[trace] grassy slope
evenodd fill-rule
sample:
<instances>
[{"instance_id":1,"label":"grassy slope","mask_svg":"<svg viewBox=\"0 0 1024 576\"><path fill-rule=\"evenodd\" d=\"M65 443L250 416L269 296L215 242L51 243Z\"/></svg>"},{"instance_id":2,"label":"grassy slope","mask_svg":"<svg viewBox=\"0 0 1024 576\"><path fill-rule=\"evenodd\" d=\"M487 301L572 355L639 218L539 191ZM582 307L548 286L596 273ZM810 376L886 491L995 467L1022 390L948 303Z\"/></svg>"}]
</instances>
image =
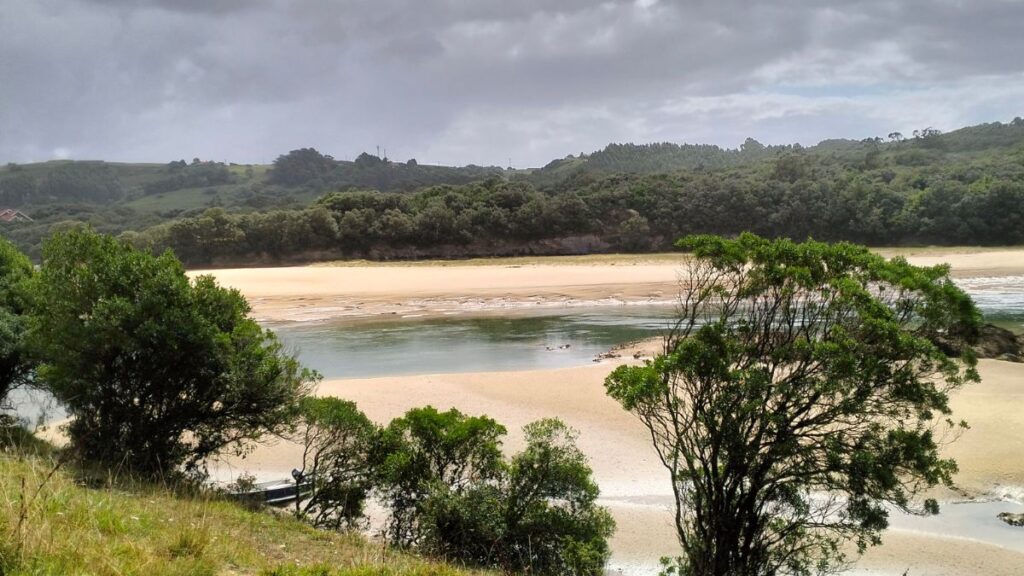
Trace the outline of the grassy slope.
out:
<instances>
[{"instance_id":1,"label":"grassy slope","mask_svg":"<svg viewBox=\"0 0 1024 576\"><path fill-rule=\"evenodd\" d=\"M379 574L399 576L459 576L471 573L452 567L385 550L354 534L341 534L316 530L289 518L245 509L230 501L206 497L175 495L172 491L157 486L102 482L100 487L84 487L89 483L62 468L31 498L52 468L51 456L23 456L19 450L7 450L0 458L0 575L42 575L93 574L97 576L139 574L150 576L179 575L229 575L320 576ZM17 525L24 493L28 495L27 515L22 530L20 553L17 549Z\"/></svg>"}]
</instances>

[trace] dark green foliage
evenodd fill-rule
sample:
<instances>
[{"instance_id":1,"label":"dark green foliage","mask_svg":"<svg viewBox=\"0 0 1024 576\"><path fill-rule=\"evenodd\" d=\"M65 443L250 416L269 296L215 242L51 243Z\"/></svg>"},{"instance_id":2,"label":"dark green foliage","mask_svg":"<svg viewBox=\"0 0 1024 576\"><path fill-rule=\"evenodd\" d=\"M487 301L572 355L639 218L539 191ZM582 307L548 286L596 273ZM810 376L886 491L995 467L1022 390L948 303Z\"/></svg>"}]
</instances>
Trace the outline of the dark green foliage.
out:
<instances>
[{"instance_id":1,"label":"dark green foliage","mask_svg":"<svg viewBox=\"0 0 1024 576\"><path fill-rule=\"evenodd\" d=\"M155 181L147 182L143 187L143 193L148 194L155 194L188 188L215 186L232 182L231 174L226 165L222 163L210 162L204 162L188 165L182 161L170 163L167 168L165 177Z\"/></svg>"},{"instance_id":2,"label":"dark green foliage","mask_svg":"<svg viewBox=\"0 0 1024 576\"><path fill-rule=\"evenodd\" d=\"M599 491L585 457L575 445L576 433L559 421L551 419L534 422L524 429L527 445L523 452L515 456L493 482L476 482L461 490L437 487L424 504L420 521L423 533L422 548L432 554L477 565L500 567L507 572L567 575L600 575L609 555L607 539L614 532L614 523L607 511L595 504Z\"/></svg>"},{"instance_id":3,"label":"dark green foliage","mask_svg":"<svg viewBox=\"0 0 1024 576\"><path fill-rule=\"evenodd\" d=\"M607 541L615 527L607 511L595 504L599 493L585 457L575 445L576 433L557 420L541 420L525 427L526 449L506 462L499 449L506 429L487 417L468 417L453 409L443 413L428 407L411 410L384 429L377 447L378 490L391 511L387 535L396 545L415 546L427 553L475 565L497 567L507 571L557 575L600 574L609 554Z\"/></svg>"},{"instance_id":4,"label":"dark green foliage","mask_svg":"<svg viewBox=\"0 0 1024 576\"><path fill-rule=\"evenodd\" d=\"M1006 124L886 144L875 140L826 142L815 148L763 147L749 141L728 167L649 174L608 175L593 167L541 190L534 187L524 175L510 181L497 178L460 186L438 186L404 194L365 191L337 192L321 197L315 209L326 208L335 226L282 225L275 236L252 230L259 220L256 216L228 215L243 233L230 242L207 243L197 231L191 239L166 237L166 227L148 233L152 246L172 248L191 263L263 260L267 258L479 256L569 252L581 245L624 251L666 250L672 238L695 233L735 235L747 230L765 236L849 240L873 245L938 244L1024 244L1024 149L998 147L1008 141L1024 146L1024 128ZM605 152L624 158L636 156L640 163L676 154L672 146L610 146ZM274 212L271 219L280 222L304 221L313 215L307 211ZM995 146L982 153L956 153L961 141L978 131L968 142L971 147ZM590 166L599 155L569 159L577 166ZM931 137L947 142L941 150L920 145Z\"/></svg>"},{"instance_id":5,"label":"dark green foliage","mask_svg":"<svg viewBox=\"0 0 1024 576\"><path fill-rule=\"evenodd\" d=\"M815 146L764 146L750 138L736 150L700 145L652 144L613 144L596 153L565 157L537 170L508 170L480 166L448 167L396 162L365 153L352 162L337 160L308 148L282 155L271 171L203 162L144 165L65 161L0 168L0 202L25 210L36 222L0 223L0 231L35 260L48 229L64 221L84 222L105 233L138 232L125 236L138 246L158 252L169 246L189 265L264 263L354 257L377 259L572 253L591 250L670 250L672 238L698 233L736 235L746 230L765 236L843 240L876 245L1024 244L1024 137L1024 124L985 124L941 134L927 128L916 130L917 137L891 134L889 139L827 140ZM206 218L205 210L222 206L230 223ZM70 179L82 182L67 186L52 185Z\"/></svg>"},{"instance_id":6,"label":"dark green foliage","mask_svg":"<svg viewBox=\"0 0 1024 576\"><path fill-rule=\"evenodd\" d=\"M378 490L391 511L386 533L392 542L405 546L417 544L422 536L419 520L424 504L432 492L439 489L460 493L475 482L491 480L499 475L502 464L499 439L506 433L505 428L486 416L476 417L466 416L454 409L442 413L429 406L408 411L403 417L393 420L381 434L376 456L379 478Z\"/></svg>"},{"instance_id":7,"label":"dark green foliage","mask_svg":"<svg viewBox=\"0 0 1024 576\"><path fill-rule=\"evenodd\" d=\"M313 148L301 148L280 156L274 161L273 168L268 175L268 179L271 183L289 186L296 186L308 184L324 178L330 174L335 166L334 158L322 154Z\"/></svg>"},{"instance_id":8,"label":"dark green foliage","mask_svg":"<svg viewBox=\"0 0 1024 576\"><path fill-rule=\"evenodd\" d=\"M25 336L27 321L25 316L28 306L28 283L33 274L33 268L27 257L21 253L8 241L0 238L0 407L4 406L8 393L13 389L31 382L34 369L34 362L27 347Z\"/></svg>"},{"instance_id":9,"label":"dark green foliage","mask_svg":"<svg viewBox=\"0 0 1024 576\"><path fill-rule=\"evenodd\" d=\"M736 241L703 235L684 239L678 245L695 256L683 274L680 316L661 356L641 367L619 367L606 381L607 392L638 417L650 431L657 452L672 475L676 504L676 525L683 551L681 573L696 575L816 574L844 566L843 541L852 540L860 550L880 542L880 534L887 526L888 506L923 512L937 511L934 501L915 501L922 490L941 484L950 485L957 465L939 455L939 447L957 432L949 416L948 392L978 379L973 358L951 359L934 343L939 337L970 340L977 334L979 315L971 301L948 277L948 267L917 268L900 259L886 260L857 245L766 240L746 233Z\"/></svg>"},{"instance_id":10,"label":"dark green foliage","mask_svg":"<svg viewBox=\"0 0 1024 576\"><path fill-rule=\"evenodd\" d=\"M172 472L180 465L195 471L204 459L224 449L240 450L245 442L268 432L279 431L294 418L298 402L316 377L285 352L275 337L248 317L249 306L239 292L218 287L211 276L189 280L178 260L168 252L158 257L136 250L121 241L83 229L55 235L46 243L42 268L33 281L33 303L30 339L41 362L39 379L68 410L73 419L68 428L72 441L84 457L144 473Z\"/></svg>"},{"instance_id":11,"label":"dark green foliage","mask_svg":"<svg viewBox=\"0 0 1024 576\"><path fill-rule=\"evenodd\" d=\"M311 483L307 497L294 503L296 515L317 527L338 530L356 526L363 517L363 508L372 480L370 453L377 429L354 403L330 397L319 398L309 397L301 401L301 418L294 439L303 446L303 463L299 470L302 479Z\"/></svg>"},{"instance_id":12,"label":"dark green foliage","mask_svg":"<svg viewBox=\"0 0 1024 576\"><path fill-rule=\"evenodd\" d=\"M109 166L102 162L74 162L61 165L46 174L38 184L36 192L42 199L72 201L105 204L121 199L123 195L123 189L116 172Z\"/></svg>"},{"instance_id":13,"label":"dark green foliage","mask_svg":"<svg viewBox=\"0 0 1024 576\"><path fill-rule=\"evenodd\" d=\"M26 203L31 201L36 194L37 190L37 186L35 180L30 176L19 171L15 171L15 173L0 179L0 204L7 207L19 207Z\"/></svg>"}]
</instances>

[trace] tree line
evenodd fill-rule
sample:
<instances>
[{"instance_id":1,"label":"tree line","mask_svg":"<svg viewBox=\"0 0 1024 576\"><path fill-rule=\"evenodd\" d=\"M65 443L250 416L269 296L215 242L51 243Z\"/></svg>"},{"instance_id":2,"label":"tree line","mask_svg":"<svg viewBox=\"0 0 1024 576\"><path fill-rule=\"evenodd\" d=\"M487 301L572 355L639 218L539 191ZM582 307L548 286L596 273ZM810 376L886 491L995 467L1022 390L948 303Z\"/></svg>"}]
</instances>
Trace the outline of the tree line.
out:
<instances>
[{"instance_id":1,"label":"tree line","mask_svg":"<svg viewBox=\"0 0 1024 576\"><path fill-rule=\"evenodd\" d=\"M671 249L673 238L700 233L735 235L747 230L768 237L813 238L830 241L847 240L872 245L1024 244L1024 163L1013 159L996 166L956 166L939 173L929 169L880 167L869 170L794 152L754 166L717 171L694 171L649 175L632 174L570 180L554 188L539 190L527 182L493 179L461 186L438 186L403 194L372 191L333 192L323 196L306 209L240 213L216 209L125 236L135 245L159 252L169 247L188 264L267 262L336 257L406 258L441 256L478 256L609 251L646 251Z\"/></svg>"}]
</instances>

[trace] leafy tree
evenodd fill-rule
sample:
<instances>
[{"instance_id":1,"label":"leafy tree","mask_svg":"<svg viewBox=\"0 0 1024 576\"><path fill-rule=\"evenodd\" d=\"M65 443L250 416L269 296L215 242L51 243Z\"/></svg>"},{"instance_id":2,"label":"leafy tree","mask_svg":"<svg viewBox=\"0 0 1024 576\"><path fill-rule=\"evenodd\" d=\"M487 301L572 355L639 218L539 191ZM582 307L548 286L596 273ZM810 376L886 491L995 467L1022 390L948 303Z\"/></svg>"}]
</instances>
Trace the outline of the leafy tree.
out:
<instances>
[{"instance_id":1,"label":"leafy tree","mask_svg":"<svg viewBox=\"0 0 1024 576\"><path fill-rule=\"evenodd\" d=\"M472 417L453 409L442 413L429 406L410 410L401 418L393 420L383 432L376 451L375 462L379 471L378 489L391 512L386 532L393 543L405 546L417 544L422 536L419 520L424 504L431 492L442 488L450 493L459 494L474 482L498 478L501 466L500 438L507 432L504 427L486 416Z\"/></svg>"},{"instance_id":2,"label":"leafy tree","mask_svg":"<svg viewBox=\"0 0 1024 576\"><path fill-rule=\"evenodd\" d=\"M296 436L303 449L303 464L299 470L300 478L310 481L308 496L295 502L296 515L317 527L337 530L355 526L363 516L363 508L371 483L370 451L376 430L375 426L352 402L329 397L320 398L308 397L301 402L301 417Z\"/></svg>"},{"instance_id":3,"label":"leafy tree","mask_svg":"<svg viewBox=\"0 0 1024 576\"><path fill-rule=\"evenodd\" d=\"M5 239L0 238L0 408L4 405L9 392L13 389L31 382L34 370L34 362L26 345L25 333L27 321L26 314L28 306L27 284L33 274L33 268L29 259Z\"/></svg>"},{"instance_id":4,"label":"leafy tree","mask_svg":"<svg viewBox=\"0 0 1024 576\"><path fill-rule=\"evenodd\" d=\"M317 376L301 367L295 358L286 354L275 336L248 318L249 306L239 292L219 287L209 275L190 281L181 265L169 251L158 257L135 250L122 241L86 229L54 235L44 247L42 268L34 279L30 340L42 364L38 371L41 381L68 410L72 418L68 428L72 442L85 457L147 473L172 472L180 466L196 472L204 459L224 449L242 450L247 442L269 432L280 432L295 416L297 405Z\"/></svg>"},{"instance_id":5,"label":"leafy tree","mask_svg":"<svg viewBox=\"0 0 1024 576\"><path fill-rule=\"evenodd\" d=\"M322 154L313 148L301 148L280 156L274 161L273 167L268 174L268 179L271 183L292 186L303 185L325 177L330 174L337 164L331 156Z\"/></svg>"},{"instance_id":6,"label":"leafy tree","mask_svg":"<svg viewBox=\"0 0 1024 576\"><path fill-rule=\"evenodd\" d=\"M619 244L624 248L629 251L639 252L649 248L653 243L650 236L650 227L646 218L634 212L630 217L622 222L618 228Z\"/></svg>"},{"instance_id":7,"label":"leafy tree","mask_svg":"<svg viewBox=\"0 0 1024 576\"><path fill-rule=\"evenodd\" d=\"M557 419L549 419L528 424L524 430L527 446L493 482L476 482L460 492L438 487L425 502L422 520L425 550L441 556L479 565L500 567L506 571L559 575L601 574L609 555L607 539L614 532L614 523L608 512L595 504L599 491L585 457L575 445L577 434Z\"/></svg>"},{"instance_id":8,"label":"leafy tree","mask_svg":"<svg viewBox=\"0 0 1024 576\"><path fill-rule=\"evenodd\" d=\"M949 280L947 267L918 268L901 259L887 260L853 244L796 243L745 234L735 241L709 236L688 237L677 244L694 254L680 281L684 289L678 322L666 341L665 353L642 367L619 367L606 381L607 391L648 428L657 453L670 474L676 502L675 525L682 548L679 573L698 575L820 574L843 566L842 542L852 540L861 551L880 542L880 534L887 526L888 506L921 513L938 511L935 501L916 502L921 490L940 484L950 485L957 465L939 454L940 445L956 434L947 393L978 378L973 357L950 358L934 343L940 339L972 339L980 317L970 299Z\"/></svg>"}]
</instances>

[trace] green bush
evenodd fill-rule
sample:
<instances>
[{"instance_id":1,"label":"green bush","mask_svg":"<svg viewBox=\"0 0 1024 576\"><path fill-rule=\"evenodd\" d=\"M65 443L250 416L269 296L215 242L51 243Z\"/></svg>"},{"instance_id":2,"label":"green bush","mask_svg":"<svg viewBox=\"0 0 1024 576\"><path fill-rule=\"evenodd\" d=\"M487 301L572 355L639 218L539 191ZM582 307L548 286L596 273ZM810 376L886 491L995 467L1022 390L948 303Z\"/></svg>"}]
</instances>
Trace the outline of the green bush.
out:
<instances>
[{"instance_id":1,"label":"green bush","mask_svg":"<svg viewBox=\"0 0 1024 576\"><path fill-rule=\"evenodd\" d=\"M556 575L600 574L609 556L607 540L615 528L609 512L595 504L599 491L585 457L575 445L576 433L556 419L538 421L525 427L526 449L508 461L500 456L500 439L506 430L490 419L466 417L454 409L442 414L429 407L411 411L386 428L381 448L387 452L381 467L384 493L392 507L391 538L399 544L414 545L426 553L472 565L495 567L508 571Z\"/></svg>"},{"instance_id":2,"label":"green bush","mask_svg":"<svg viewBox=\"0 0 1024 576\"><path fill-rule=\"evenodd\" d=\"M318 528L339 529L353 527L363 518L364 505L371 483L371 470L370 451L377 429L354 403L331 397L315 398L304 398L301 404L301 419L294 438L303 446L303 462L299 474L309 482L307 497L295 502L295 514Z\"/></svg>"},{"instance_id":3,"label":"green bush","mask_svg":"<svg viewBox=\"0 0 1024 576\"><path fill-rule=\"evenodd\" d=\"M280 431L294 419L299 402L318 375L302 368L295 358L285 353L277 338L248 317L249 306L239 292L219 287L209 275L190 280L179 261L169 252L156 258L115 239L86 229L56 234L45 244L43 266L32 282L31 344L42 363L38 371L39 380L67 409L72 419L68 429L72 442L85 458L143 473L172 472L183 464L188 471L200 471L202 460L224 449L242 450L246 442L269 432Z\"/></svg>"}]
</instances>

